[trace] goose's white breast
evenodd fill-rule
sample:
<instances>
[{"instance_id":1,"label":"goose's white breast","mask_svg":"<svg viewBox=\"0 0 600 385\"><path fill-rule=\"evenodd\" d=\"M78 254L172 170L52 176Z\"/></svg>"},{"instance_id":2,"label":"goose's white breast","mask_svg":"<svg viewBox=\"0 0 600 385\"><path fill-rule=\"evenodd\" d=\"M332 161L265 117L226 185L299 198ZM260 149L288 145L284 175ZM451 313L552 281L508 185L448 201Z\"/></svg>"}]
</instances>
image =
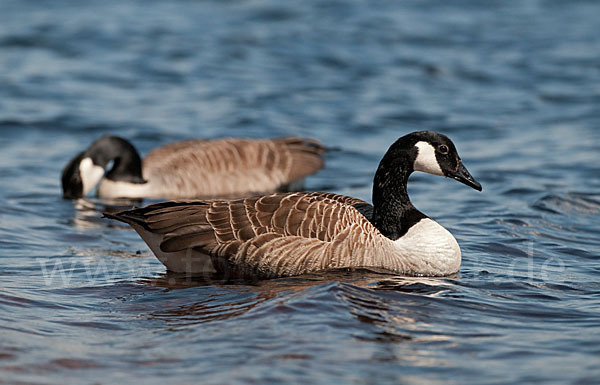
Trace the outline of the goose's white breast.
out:
<instances>
[{"instance_id":1,"label":"goose's white breast","mask_svg":"<svg viewBox=\"0 0 600 385\"><path fill-rule=\"evenodd\" d=\"M450 232L433 220L429 218L424 218L409 229L405 235L394 241L394 245L398 253L404 256L412 262L413 268L421 274L426 275L447 275L457 272L460 266L461 260L461 253L460 248L456 240Z\"/></svg>"}]
</instances>

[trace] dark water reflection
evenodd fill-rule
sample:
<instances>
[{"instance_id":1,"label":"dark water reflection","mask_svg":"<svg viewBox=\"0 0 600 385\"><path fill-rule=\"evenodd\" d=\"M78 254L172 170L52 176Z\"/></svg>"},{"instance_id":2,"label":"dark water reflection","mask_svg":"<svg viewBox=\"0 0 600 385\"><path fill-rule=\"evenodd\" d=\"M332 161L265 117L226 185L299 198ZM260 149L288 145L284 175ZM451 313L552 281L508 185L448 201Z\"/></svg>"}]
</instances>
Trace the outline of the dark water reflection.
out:
<instances>
[{"instance_id":1,"label":"dark water reflection","mask_svg":"<svg viewBox=\"0 0 600 385\"><path fill-rule=\"evenodd\" d=\"M107 2L6 0L0 3L0 384L266 383L373 384L596 384L600 375L600 151L600 34L600 3L593 1L404 1L151 1ZM390 142L409 131L435 128L452 137L469 169L485 188L481 194L439 177L414 175L409 187L415 205L453 232L464 251L461 272L446 278L401 277L374 271L340 271L272 281L232 281L168 274L133 231L100 217L103 210L141 203L128 201L112 202L89 198L72 202L60 199L59 173L66 161L97 137L110 132L130 138L143 153L163 143L191 137L307 135L338 149L328 154L326 169L306 181L308 189L334 191L369 200L373 171Z\"/></svg>"}]
</instances>

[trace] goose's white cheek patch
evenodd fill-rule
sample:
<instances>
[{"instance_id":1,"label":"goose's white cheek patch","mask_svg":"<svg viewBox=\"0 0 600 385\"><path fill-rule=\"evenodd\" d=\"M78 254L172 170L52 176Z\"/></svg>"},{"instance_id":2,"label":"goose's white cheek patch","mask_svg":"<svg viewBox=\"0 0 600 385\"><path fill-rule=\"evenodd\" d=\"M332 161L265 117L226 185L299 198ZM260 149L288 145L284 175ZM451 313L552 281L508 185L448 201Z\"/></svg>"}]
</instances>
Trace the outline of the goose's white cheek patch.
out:
<instances>
[{"instance_id":1,"label":"goose's white cheek patch","mask_svg":"<svg viewBox=\"0 0 600 385\"><path fill-rule=\"evenodd\" d=\"M435 155L435 151L434 147L430 144L424 141L420 141L415 144L418 150L418 154L413 167L415 171L419 171L442 176L444 175Z\"/></svg>"},{"instance_id":2,"label":"goose's white cheek patch","mask_svg":"<svg viewBox=\"0 0 600 385\"><path fill-rule=\"evenodd\" d=\"M105 170L101 166L95 165L91 159L87 157L81 160L79 167L83 188L83 196L85 196L95 187L99 180L103 177Z\"/></svg>"}]
</instances>

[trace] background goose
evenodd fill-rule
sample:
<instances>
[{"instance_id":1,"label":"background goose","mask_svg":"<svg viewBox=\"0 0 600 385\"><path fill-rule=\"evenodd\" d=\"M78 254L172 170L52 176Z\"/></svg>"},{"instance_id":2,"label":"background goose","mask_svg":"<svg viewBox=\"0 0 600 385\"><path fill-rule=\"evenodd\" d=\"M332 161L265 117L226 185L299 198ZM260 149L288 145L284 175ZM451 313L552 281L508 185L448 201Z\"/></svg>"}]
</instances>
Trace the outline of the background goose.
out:
<instances>
[{"instance_id":1,"label":"background goose","mask_svg":"<svg viewBox=\"0 0 600 385\"><path fill-rule=\"evenodd\" d=\"M77 198L85 196L100 182L97 190L98 196L108 198L170 198L174 199L241 195L252 193L265 193L297 188L304 177L323 168L322 156L325 149L317 140L292 137L277 139L256 140L246 139L192 140L176 142L154 149L142 160L133 145L123 138L112 136L104 136L94 142L84 151L75 156L62 171L63 196L67 198ZM105 173L105 169L112 161L112 167Z\"/></svg>"},{"instance_id":2,"label":"background goose","mask_svg":"<svg viewBox=\"0 0 600 385\"><path fill-rule=\"evenodd\" d=\"M297 193L279 194L235 200L222 200L191 202L164 202L137 209L106 215L129 224L136 230L167 269L179 272L238 273L255 275L263 278L295 275L327 269L347 267L376 267L403 274L438 276L451 274L459 270L461 259L460 249L454 237L440 225L416 209L409 200L406 187L409 176L414 170L450 177L481 191L481 185L475 181L464 166L451 140L445 136L434 132L414 132L397 140L389 149L382 159L375 175L373 189L373 206L361 200L331 193Z\"/></svg>"}]
</instances>

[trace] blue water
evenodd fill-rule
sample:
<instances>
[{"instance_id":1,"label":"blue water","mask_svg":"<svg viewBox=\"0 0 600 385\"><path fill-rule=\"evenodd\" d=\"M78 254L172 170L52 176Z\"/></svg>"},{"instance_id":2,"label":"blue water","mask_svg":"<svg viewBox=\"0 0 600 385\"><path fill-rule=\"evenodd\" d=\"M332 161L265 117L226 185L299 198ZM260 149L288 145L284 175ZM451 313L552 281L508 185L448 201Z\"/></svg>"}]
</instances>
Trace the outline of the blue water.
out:
<instances>
[{"instance_id":1,"label":"blue water","mask_svg":"<svg viewBox=\"0 0 600 385\"><path fill-rule=\"evenodd\" d=\"M68 1L0 0L0 384L340 384L599 384L600 367L600 1L396 1L390 0L216 1ZM463 262L459 275L446 278L413 278L367 272L335 272L252 283L203 281L168 274L135 233L100 217L105 203L94 198L75 202L60 199L59 173L69 158L106 132L126 136L144 153L161 144L185 138L305 136L315 137L340 151L330 152L325 169L307 180L307 189L333 191L369 200L373 174L384 151L399 135L430 128L451 136L471 173L484 185L482 194L447 178L413 175L408 188L415 205L451 231L462 246Z\"/></svg>"}]
</instances>

